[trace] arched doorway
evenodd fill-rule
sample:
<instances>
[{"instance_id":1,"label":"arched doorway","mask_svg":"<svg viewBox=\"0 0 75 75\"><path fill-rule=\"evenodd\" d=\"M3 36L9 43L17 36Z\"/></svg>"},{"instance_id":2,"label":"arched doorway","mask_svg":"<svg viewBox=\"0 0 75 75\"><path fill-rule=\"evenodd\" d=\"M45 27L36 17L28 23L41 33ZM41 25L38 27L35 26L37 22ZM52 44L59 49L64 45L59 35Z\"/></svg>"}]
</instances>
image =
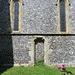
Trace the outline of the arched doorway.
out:
<instances>
[{"instance_id":1,"label":"arched doorway","mask_svg":"<svg viewBox=\"0 0 75 75\"><path fill-rule=\"evenodd\" d=\"M37 35L35 38L31 40L31 45L30 49L29 54L31 58L31 61L29 61L29 66L34 66L36 61L43 60L45 61L43 61L45 65L50 65L50 62L48 58L48 54L50 53L48 43L48 39L44 37L40 36L37 37ZM39 52L40 50L40 54ZM36 54L36 52L37 52L37 53Z\"/></svg>"}]
</instances>

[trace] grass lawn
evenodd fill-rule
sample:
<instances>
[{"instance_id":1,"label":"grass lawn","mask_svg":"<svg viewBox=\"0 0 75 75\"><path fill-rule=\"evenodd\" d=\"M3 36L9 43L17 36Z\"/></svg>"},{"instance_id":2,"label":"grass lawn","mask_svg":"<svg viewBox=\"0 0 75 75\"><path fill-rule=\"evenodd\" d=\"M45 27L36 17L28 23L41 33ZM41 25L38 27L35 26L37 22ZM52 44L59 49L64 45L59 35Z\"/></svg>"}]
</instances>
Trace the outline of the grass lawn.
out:
<instances>
[{"instance_id":1,"label":"grass lawn","mask_svg":"<svg viewBox=\"0 0 75 75\"><path fill-rule=\"evenodd\" d=\"M2 73L0 75L64 75L56 68L51 68L43 65L43 63L38 63L40 64L36 64L36 66L32 67L24 67L22 66L18 67L14 67L7 69ZM67 71L71 71L73 74L74 75L75 75L75 67L74 67L67 68ZM0 68L0 71L3 69L5 68ZM73 75L71 74L65 74L68 75Z\"/></svg>"}]
</instances>

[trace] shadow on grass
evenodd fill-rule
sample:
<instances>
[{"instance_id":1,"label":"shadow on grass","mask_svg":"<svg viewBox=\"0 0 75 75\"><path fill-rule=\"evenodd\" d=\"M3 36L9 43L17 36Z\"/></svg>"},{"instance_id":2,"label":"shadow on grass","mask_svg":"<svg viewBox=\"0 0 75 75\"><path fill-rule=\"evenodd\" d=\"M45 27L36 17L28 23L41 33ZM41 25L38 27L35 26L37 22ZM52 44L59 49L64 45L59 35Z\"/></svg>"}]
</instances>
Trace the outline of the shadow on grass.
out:
<instances>
[{"instance_id":1,"label":"shadow on grass","mask_svg":"<svg viewBox=\"0 0 75 75\"><path fill-rule=\"evenodd\" d=\"M72 72L67 70L61 69L60 72L62 72L62 75L74 75Z\"/></svg>"},{"instance_id":2,"label":"shadow on grass","mask_svg":"<svg viewBox=\"0 0 75 75\"><path fill-rule=\"evenodd\" d=\"M0 74L1 74L11 68L13 67L0 67Z\"/></svg>"},{"instance_id":3,"label":"shadow on grass","mask_svg":"<svg viewBox=\"0 0 75 75\"><path fill-rule=\"evenodd\" d=\"M65 70L63 75L67 75L65 74L66 72L67 74L68 75L68 74L72 75L74 74L70 71Z\"/></svg>"},{"instance_id":4,"label":"shadow on grass","mask_svg":"<svg viewBox=\"0 0 75 75\"><path fill-rule=\"evenodd\" d=\"M69 74L73 75L74 74L70 71L67 71L66 69L67 74Z\"/></svg>"}]
</instances>

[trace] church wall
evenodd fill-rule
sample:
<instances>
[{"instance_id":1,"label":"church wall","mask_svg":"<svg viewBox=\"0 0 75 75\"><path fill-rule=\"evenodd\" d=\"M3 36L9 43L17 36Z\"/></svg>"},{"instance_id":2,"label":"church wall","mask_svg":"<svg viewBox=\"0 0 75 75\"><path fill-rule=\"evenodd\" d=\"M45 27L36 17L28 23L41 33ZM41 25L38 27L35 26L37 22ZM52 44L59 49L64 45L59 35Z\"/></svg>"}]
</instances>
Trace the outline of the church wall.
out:
<instances>
[{"instance_id":1,"label":"church wall","mask_svg":"<svg viewBox=\"0 0 75 75\"><path fill-rule=\"evenodd\" d=\"M75 34L75 4L75 0L71 0L70 2L71 6L70 5L69 7L67 2L66 9L67 17L66 23L67 21L67 32L63 33L60 32L59 12L59 9L58 4L56 7L56 0L34 0L36 1L30 0L23 0L23 4L22 5L22 0L19 0L20 6L19 12L20 12L19 22L20 30L19 32L13 32L13 27L12 29L14 23L13 18L11 21L12 16L14 15L12 11L10 10L10 6L12 2L11 2L7 0L0 0L0 58L0 64L5 65L12 65L17 66L21 65L28 66L33 66L35 64L34 55L34 48L35 44L34 40L38 38L41 38L45 40L44 43L44 61L45 65L51 66L60 64L64 64L63 63L69 66L75 66L75 37L74 35L68 36L70 35L63 35L59 36L58 34ZM56 36L54 35L48 35L51 34L57 34ZM38 52L35 54L39 54ZM31 34L33 35L30 35ZM40 35L37 35L38 34Z\"/></svg>"},{"instance_id":2,"label":"church wall","mask_svg":"<svg viewBox=\"0 0 75 75\"><path fill-rule=\"evenodd\" d=\"M60 29L59 14L60 13L59 10L59 6L57 5L56 7L56 0L37 0L39 1L35 0L35 1L32 0L28 1L30 0L26 1L28 0L23 0L23 4L22 1L19 1L20 5L19 3L19 25L20 31L16 34L64 34L62 33L61 33ZM15 32L13 33L14 20L12 19L14 15L13 11L9 10L11 9L11 3L13 3L7 0L0 0L0 4L1 2L0 7L0 34L3 33L3 34L10 33L12 32L13 34L17 32ZM65 34L75 34L75 21L74 17L75 17L74 13L75 5L74 7L75 3L75 1L74 0L70 1L70 5L71 4L69 7L67 0L66 1L66 15L67 13L66 19L67 25L66 23L67 28L67 32L64 33ZM12 6L12 10L14 10L13 8Z\"/></svg>"},{"instance_id":3,"label":"church wall","mask_svg":"<svg viewBox=\"0 0 75 75\"><path fill-rule=\"evenodd\" d=\"M55 65L55 64L58 65L58 64L65 64L69 66L75 66L75 65L73 65L73 62L75 64L75 36L13 36L13 44L14 46L13 46L13 50L14 50L14 56L15 58L14 59L16 60L16 58L19 59L19 61L22 61L20 60L21 58L26 61L29 60L29 62L28 62L29 64L31 63L29 63L31 61L31 58L30 59L31 55L33 55L34 56L34 54L33 54L34 52L33 52L34 50L32 50L32 48L34 46L32 42L32 40L33 40L34 43L34 40L32 39L39 38L39 37L42 37L45 41L44 41L44 63L49 66L51 65ZM33 53L32 54L29 54L31 50ZM17 54L20 53L20 55L16 56ZM20 55L24 55L20 57ZM21 50L23 53L21 53ZM28 55L26 54L28 52ZM20 57L20 58L17 58L17 57ZM45 61L47 61L46 64ZM35 64L35 62L32 63ZM19 42L18 40L20 40ZM45 55L45 54L47 54ZM24 59L23 58L24 57ZM25 58L27 58L25 59ZM26 59L28 59L26 60ZM34 61L34 60L33 61Z\"/></svg>"},{"instance_id":4,"label":"church wall","mask_svg":"<svg viewBox=\"0 0 75 75\"><path fill-rule=\"evenodd\" d=\"M26 35L2 35L4 36L0 36L0 41L1 39L0 45L1 43L0 49L0 53L1 59L0 57L1 64L7 64L5 65L9 64L9 65L11 64L15 66L23 65L26 66L33 66L35 64L34 57L34 51L35 51L34 47L35 43L34 40L41 37L42 38L45 40L44 43L44 61L45 65L51 66L61 64L66 64L68 66L75 66L75 36L53 36L47 35L49 36L44 35L46 36L34 35L30 36Z\"/></svg>"},{"instance_id":5,"label":"church wall","mask_svg":"<svg viewBox=\"0 0 75 75\"><path fill-rule=\"evenodd\" d=\"M49 48L48 53L48 60L49 60L51 65L55 65L58 64L56 65L61 64L65 64L67 66L75 66L75 36L52 36L52 37L50 40L49 38L48 45L49 43L48 48Z\"/></svg>"},{"instance_id":6,"label":"church wall","mask_svg":"<svg viewBox=\"0 0 75 75\"><path fill-rule=\"evenodd\" d=\"M51 0L48 0L44 1L46 0L40 0L36 1L38 0L32 1L34 0L28 1L24 0L24 5L22 5L22 14L26 16L24 16L22 17L22 21L23 21L22 25L23 31L20 33L33 34L44 34L57 33L57 23L56 19L57 15L56 10L57 12L57 6L54 4L57 3L53 0L49 1ZM56 3L53 3L54 2Z\"/></svg>"},{"instance_id":7,"label":"church wall","mask_svg":"<svg viewBox=\"0 0 75 75\"><path fill-rule=\"evenodd\" d=\"M69 14L70 12L69 20L70 18L70 28L71 26L73 30L70 32L73 34L75 34L75 13L74 15L75 11L75 5L74 7L75 3L75 0L71 0L73 1L70 0L71 6L70 7Z\"/></svg>"},{"instance_id":8,"label":"church wall","mask_svg":"<svg viewBox=\"0 0 75 75\"><path fill-rule=\"evenodd\" d=\"M32 1L34 0L29 1L23 0L24 4L23 6L22 4L22 12L21 10L22 14L22 20L21 25L22 29L21 33L23 34L27 33L25 34L75 34L75 21L74 17L75 17L74 13L75 11L74 12L75 7L74 4L75 6L75 1L73 0L74 1L70 1L70 5L69 6L68 0L65 0L65 9L66 17L65 15L66 19L66 32L61 32L60 29L60 14L59 16L60 12L60 6L58 2L56 7L56 0L49 0L43 1L45 0L40 0L36 1L38 0Z\"/></svg>"},{"instance_id":9,"label":"church wall","mask_svg":"<svg viewBox=\"0 0 75 75\"><path fill-rule=\"evenodd\" d=\"M0 35L2 33L7 34L5 33L10 33L11 31L10 16L10 11L9 4L8 0L0 0Z\"/></svg>"},{"instance_id":10,"label":"church wall","mask_svg":"<svg viewBox=\"0 0 75 75\"><path fill-rule=\"evenodd\" d=\"M13 54L13 47L12 40L12 36L6 35L0 35L0 66L5 65L9 65L9 63L12 67L14 63Z\"/></svg>"}]
</instances>

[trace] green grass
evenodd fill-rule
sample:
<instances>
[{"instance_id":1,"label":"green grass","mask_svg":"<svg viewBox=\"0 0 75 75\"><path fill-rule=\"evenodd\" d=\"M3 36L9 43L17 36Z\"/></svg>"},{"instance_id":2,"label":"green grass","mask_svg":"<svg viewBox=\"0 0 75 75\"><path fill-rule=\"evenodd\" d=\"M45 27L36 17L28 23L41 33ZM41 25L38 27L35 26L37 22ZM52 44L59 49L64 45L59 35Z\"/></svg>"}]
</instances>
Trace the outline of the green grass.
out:
<instances>
[{"instance_id":1,"label":"green grass","mask_svg":"<svg viewBox=\"0 0 75 75\"><path fill-rule=\"evenodd\" d=\"M17 67L13 67L9 69L8 69L1 74L0 75L64 75L56 68L52 68L45 66L44 65L42 62L37 64L36 62L36 66L32 67L22 67L24 66ZM74 75L75 75L75 67L69 67L71 68L67 68L67 70L72 72L73 74ZM65 75L69 75L71 74L67 74ZM0 70L1 72L1 67Z\"/></svg>"}]
</instances>

